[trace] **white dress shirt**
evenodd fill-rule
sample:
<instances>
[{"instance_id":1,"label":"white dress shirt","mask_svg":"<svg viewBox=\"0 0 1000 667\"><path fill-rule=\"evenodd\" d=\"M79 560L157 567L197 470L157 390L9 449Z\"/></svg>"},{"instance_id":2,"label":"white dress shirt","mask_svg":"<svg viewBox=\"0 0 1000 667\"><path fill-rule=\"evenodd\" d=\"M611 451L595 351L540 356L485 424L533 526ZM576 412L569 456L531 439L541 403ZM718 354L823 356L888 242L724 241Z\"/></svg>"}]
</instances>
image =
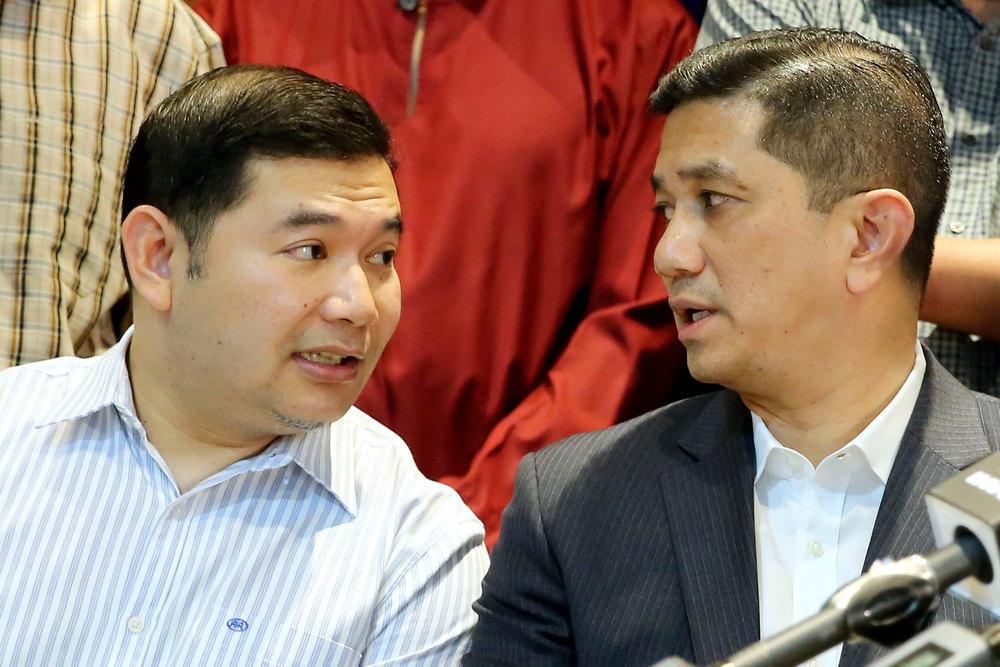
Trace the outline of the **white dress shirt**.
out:
<instances>
[{"instance_id":1,"label":"white dress shirt","mask_svg":"<svg viewBox=\"0 0 1000 667\"><path fill-rule=\"evenodd\" d=\"M441 665L457 663L475 619L471 604L477 598L487 565L482 526L451 489L427 480L417 470L406 446L396 435L355 408L331 425L300 435L279 438L261 454L233 464L182 495L137 418L124 357L130 335L100 358L59 358L0 372L0 596L0 662L19 665Z\"/></svg>"},{"instance_id":2,"label":"white dress shirt","mask_svg":"<svg viewBox=\"0 0 1000 667\"><path fill-rule=\"evenodd\" d=\"M861 574L883 492L899 446L919 393L926 365L921 347L917 345L914 367L893 399L856 438L825 458L816 468L801 454L778 443L759 416L752 414L757 471L754 490L761 637L768 637L816 613L835 591ZM837 646L805 664L812 666L836 667L842 647Z\"/></svg>"}]
</instances>

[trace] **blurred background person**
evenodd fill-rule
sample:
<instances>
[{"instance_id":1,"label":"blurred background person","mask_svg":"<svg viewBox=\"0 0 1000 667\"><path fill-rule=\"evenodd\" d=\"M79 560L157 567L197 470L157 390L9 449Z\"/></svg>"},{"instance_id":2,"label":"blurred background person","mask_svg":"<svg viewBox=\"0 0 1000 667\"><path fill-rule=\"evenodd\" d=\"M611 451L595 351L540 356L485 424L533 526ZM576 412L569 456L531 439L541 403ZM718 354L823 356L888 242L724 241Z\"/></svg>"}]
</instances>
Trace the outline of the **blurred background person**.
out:
<instances>
[{"instance_id":1,"label":"blurred background person","mask_svg":"<svg viewBox=\"0 0 1000 667\"><path fill-rule=\"evenodd\" d=\"M684 359L663 288L651 267L652 250L661 231L654 221L649 181L663 120L647 114L645 100L660 75L691 51L697 26L680 0L578 0L543 4L528 0L412 0L365 2L302 0L203 0L193 5L221 36L228 61L293 65L358 89L391 126L402 166L397 185L407 208L406 250L396 260L405 295L403 317L393 340L357 405L406 439L423 473L454 485L487 526L487 543L495 541L501 511L511 496L515 468L522 455L569 434L605 427L685 394Z\"/></svg>"},{"instance_id":2,"label":"blurred background person","mask_svg":"<svg viewBox=\"0 0 1000 667\"><path fill-rule=\"evenodd\" d=\"M107 349L118 338L113 321L127 315L126 284L119 254L120 184L129 144L147 111L190 77L225 63L219 39L181 0L86 0L63 2L8 0L0 4L0 268L0 368L62 355L87 355Z\"/></svg>"}]
</instances>

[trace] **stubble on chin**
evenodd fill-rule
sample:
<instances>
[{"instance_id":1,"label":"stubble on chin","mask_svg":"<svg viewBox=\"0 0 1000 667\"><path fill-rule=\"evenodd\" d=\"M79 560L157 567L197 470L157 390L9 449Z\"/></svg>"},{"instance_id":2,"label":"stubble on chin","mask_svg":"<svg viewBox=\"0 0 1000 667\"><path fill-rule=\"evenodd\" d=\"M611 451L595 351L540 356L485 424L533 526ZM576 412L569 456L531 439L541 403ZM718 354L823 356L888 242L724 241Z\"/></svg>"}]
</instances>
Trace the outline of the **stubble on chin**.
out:
<instances>
[{"instance_id":1,"label":"stubble on chin","mask_svg":"<svg viewBox=\"0 0 1000 667\"><path fill-rule=\"evenodd\" d=\"M327 424L327 422L303 420L288 416L274 411L273 414L275 421L298 432L307 432L321 428Z\"/></svg>"}]
</instances>

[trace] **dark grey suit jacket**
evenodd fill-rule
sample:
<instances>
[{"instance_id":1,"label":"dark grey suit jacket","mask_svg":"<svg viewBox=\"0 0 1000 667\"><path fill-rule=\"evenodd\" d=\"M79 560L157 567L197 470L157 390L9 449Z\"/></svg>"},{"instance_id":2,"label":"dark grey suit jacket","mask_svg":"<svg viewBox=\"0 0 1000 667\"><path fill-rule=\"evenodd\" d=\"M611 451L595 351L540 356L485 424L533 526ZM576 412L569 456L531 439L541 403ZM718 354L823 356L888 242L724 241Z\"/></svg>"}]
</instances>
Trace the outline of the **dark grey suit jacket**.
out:
<instances>
[{"instance_id":1,"label":"dark grey suit jacket","mask_svg":"<svg viewBox=\"0 0 1000 667\"><path fill-rule=\"evenodd\" d=\"M734 392L722 391L673 404L610 429L575 436L526 457L519 467L514 497L503 516L502 529L476 610L480 617L462 665L649 665L672 654L702 665L724 658L760 638L752 492L755 461L750 415ZM889 477L865 561L865 569L878 557L899 558L936 549L922 496L962 468L995 450L1000 439L1000 401L964 389L925 349L928 365L921 391ZM992 622L990 614L964 601L947 595L937 615L976 627ZM878 655L873 645L859 644L845 646L840 665L866 665Z\"/></svg>"}]
</instances>

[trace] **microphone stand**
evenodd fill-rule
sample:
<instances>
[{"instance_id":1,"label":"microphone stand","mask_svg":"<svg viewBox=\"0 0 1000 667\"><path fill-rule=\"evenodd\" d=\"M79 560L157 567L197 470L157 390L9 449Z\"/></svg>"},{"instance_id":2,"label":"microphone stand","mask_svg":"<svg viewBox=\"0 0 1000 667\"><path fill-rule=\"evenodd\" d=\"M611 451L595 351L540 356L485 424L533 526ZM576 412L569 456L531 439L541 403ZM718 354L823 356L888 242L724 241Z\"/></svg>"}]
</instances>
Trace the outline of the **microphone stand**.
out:
<instances>
[{"instance_id":1,"label":"microphone stand","mask_svg":"<svg viewBox=\"0 0 1000 667\"><path fill-rule=\"evenodd\" d=\"M970 533L958 535L956 542L928 555L914 555L898 561L874 563L868 572L835 593L819 612L784 631L750 646L717 663L712 667L793 667L846 640L861 639L892 647L905 641L927 626L943 594L951 585L973 575L984 581L992 580L992 569L988 555L979 540ZM675 657L657 663L654 667L679 666L689 664Z\"/></svg>"}]
</instances>

